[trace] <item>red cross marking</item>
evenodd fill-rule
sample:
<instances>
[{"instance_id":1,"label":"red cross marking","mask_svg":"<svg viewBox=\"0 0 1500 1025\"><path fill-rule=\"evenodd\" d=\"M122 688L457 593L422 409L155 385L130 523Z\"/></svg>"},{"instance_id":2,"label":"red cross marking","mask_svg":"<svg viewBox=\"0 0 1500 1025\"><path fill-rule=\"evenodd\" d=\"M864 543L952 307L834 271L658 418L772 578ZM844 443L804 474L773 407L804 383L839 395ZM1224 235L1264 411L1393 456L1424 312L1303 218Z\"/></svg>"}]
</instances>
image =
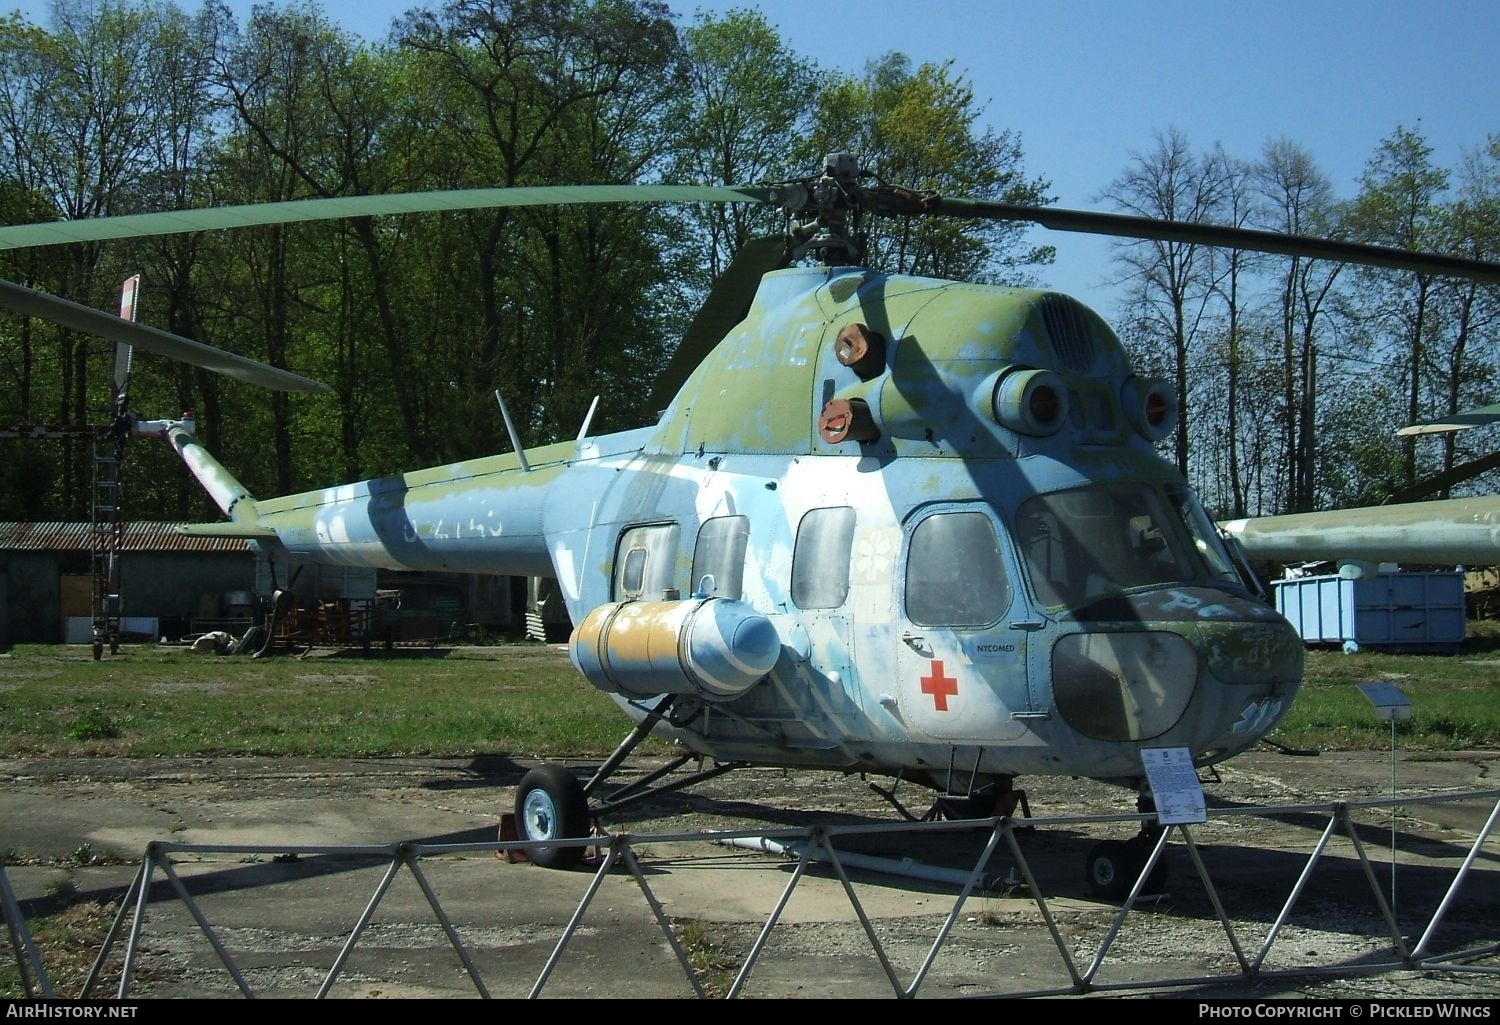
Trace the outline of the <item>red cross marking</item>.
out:
<instances>
[{"instance_id":1,"label":"red cross marking","mask_svg":"<svg viewBox=\"0 0 1500 1025\"><path fill-rule=\"evenodd\" d=\"M921 692L934 695L935 711L948 711L947 697L958 694L958 679L944 675L943 660L932 660L931 674L920 678Z\"/></svg>"}]
</instances>

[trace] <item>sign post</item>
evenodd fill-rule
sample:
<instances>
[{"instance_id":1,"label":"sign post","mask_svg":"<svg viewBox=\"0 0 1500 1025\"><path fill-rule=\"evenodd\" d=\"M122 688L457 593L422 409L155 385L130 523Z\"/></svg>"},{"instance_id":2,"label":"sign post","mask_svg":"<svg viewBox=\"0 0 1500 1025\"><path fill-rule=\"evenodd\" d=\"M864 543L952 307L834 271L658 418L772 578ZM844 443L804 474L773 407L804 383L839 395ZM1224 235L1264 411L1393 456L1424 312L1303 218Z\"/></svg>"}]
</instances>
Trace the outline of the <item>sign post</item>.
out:
<instances>
[{"instance_id":1,"label":"sign post","mask_svg":"<svg viewBox=\"0 0 1500 1025\"><path fill-rule=\"evenodd\" d=\"M1391 804L1391 905L1393 914L1396 906L1396 823L1397 811L1395 803L1396 791L1396 721L1412 717L1411 703L1395 684L1381 681L1358 684L1358 688L1371 704L1378 718L1390 721Z\"/></svg>"}]
</instances>

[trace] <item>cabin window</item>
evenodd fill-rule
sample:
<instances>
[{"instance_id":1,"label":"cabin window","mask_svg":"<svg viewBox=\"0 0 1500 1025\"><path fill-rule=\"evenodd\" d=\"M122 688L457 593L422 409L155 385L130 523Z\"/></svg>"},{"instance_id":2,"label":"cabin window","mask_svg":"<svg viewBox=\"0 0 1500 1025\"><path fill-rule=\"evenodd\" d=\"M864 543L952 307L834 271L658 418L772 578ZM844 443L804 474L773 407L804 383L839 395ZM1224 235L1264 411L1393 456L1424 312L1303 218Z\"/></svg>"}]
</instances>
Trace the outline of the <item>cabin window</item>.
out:
<instances>
[{"instance_id":1,"label":"cabin window","mask_svg":"<svg viewBox=\"0 0 1500 1025\"><path fill-rule=\"evenodd\" d=\"M617 555L613 587L615 601L636 599L661 600L673 586L674 570L677 555L680 529L677 524L657 524L629 528L621 534Z\"/></svg>"},{"instance_id":2,"label":"cabin window","mask_svg":"<svg viewBox=\"0 0 1500 1025\"><path fill-rule=\"evenodd\" d=\"M809 510L799 523L793 556L792 575L792 601L799 609L825 609L841 607L848 595L855 513L852 507L831 507Z\"/></svg>"},{"instance_id":3,"label":"cabin window","mask_svg":"<svg viewBox=\"0 0 1500 1025\"><path fill-rule=\"evenodd\" d=\"M645 548L635 547L627 550L625 558L621 589L625 595L633 597L639 596L643 588L645 562L647 554Z\"/></svg>"},{"instance_id":4,"label":"cabin window","mask_svg":"<svg viewBox=\"0 0 1500 1025\"><path fill-rule=\"evenodd\" d=\"M704 522L699 532L693 557L691 587L694 595L714 596L737 600L742 596L742 584L749 529L748 516L737 515L712 518Z\"/></svg>"},{"instance_id":5,"label":"cabin window","mask_svg":"<svg viewBox=\"0 0 1500 1025\"><path fill-rule=\"evenodd\" d=\"M999 620L1011 602L1011 590L994 522L987 514L975 511L938 512L920 521L911 533L905 572L906 605L908 618L915 624L927 626L986 626Z\"/></svg>"}]
</instances>

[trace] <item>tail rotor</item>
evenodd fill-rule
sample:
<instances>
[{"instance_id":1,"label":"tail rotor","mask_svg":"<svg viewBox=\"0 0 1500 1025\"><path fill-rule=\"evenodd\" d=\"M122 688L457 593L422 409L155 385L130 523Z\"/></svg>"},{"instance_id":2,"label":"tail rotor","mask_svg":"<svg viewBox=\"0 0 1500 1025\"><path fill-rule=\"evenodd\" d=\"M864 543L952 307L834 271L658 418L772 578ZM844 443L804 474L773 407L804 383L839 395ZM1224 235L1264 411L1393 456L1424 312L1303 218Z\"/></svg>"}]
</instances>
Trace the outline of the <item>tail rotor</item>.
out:
<instances>
[{"instance_id":1,"label":"tail rotor","mask_svg":"<svg viewBox=\"0 0 1500 1025\"><path fill-rule=\"evenodd\" d=\"M133 358L133 346L127 341L117 338L114 352L110 425L97 440L94 456L94 481L92 514L93 608L92 652L95 659L100 659L107 645L111 654L117 654L120 638L121 603L120 594L120 558L124 529L121 495L121 479L126 443L132 432L134 417L129 411L129 379ZM122 283L120 319L135 323L140 279L137 273Z\"/></svg>"}]
</instances>

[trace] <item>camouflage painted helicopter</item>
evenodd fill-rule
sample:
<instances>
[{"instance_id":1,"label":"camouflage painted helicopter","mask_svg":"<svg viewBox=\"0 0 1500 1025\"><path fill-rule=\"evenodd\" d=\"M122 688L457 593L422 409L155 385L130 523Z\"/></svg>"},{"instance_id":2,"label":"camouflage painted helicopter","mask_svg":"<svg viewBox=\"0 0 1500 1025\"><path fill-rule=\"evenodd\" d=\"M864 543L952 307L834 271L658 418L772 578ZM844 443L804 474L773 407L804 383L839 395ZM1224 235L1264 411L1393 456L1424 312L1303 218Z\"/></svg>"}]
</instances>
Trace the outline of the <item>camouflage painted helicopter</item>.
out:
<instances>
[{"instance_id":1,"label":"camouflage painted helicopter","mask_svg":"<svg viewBox=\"0 0 1500 1025\"><path fill-rule=\"evenodd\" d=\"M1500 452L1489 452L1393 493L1381 505L1225 521L1221 527L1239 543L1248 558L1257 563L1332 562L1346 575L1365 575L1376 571L1381 564L1493 566L1500 563L1500 496L1492 493L1433 500L1422 500L1500 467ZM1456 432L1500 422L1500 403L1412 424L1395 432L1400 436L1423 436Z\"/></svg>"},{"instance_id":2,"label":"camouflage painted helicopter","mask_svg":"<svg viewBox=\"0 0 1500 1025\"><path fill-rule=\"evenodd\" d=\"M787 216L787 235L750 242L710 294L669 367L656 422L634 431L569 441L285 497L256 499L194 439L190 423L153 420L134 429L167 439L228 518L190 531L248 538L276 561L555 577L574 623L571 658L588 681L610 694L637 726L586 783L555 765L525 775L514 805L521 836L543 841L586 836L593 821L626 799L601 787L648 732L678 743L702 777L747 764L820 768L913 782L933 791L934 812L983 817L1016 806L1018 776L1068 775L1113 780L1147 795L1142 750L1184 747L1204 767L1254 746L1285 714L1302 682L1302 641L1271 607L1185 481L1154 449L1173 429L1179 401L1168 381L1136 375L1113 331L1092 311L1065 294L878 273L861 265L865 216L995 218L1116 236L1192 242L1500 279L1500 267L1458 259L1223 227L953 198L869 182L848 156L836 155L805 179L752 187L563 187L337 199L0 229L0 247L475 206L638 201L772 204ZM277 388L316 388L314 382L8 284L0 290L3 305ZM1089 879L1102 893L1141 865L1149 847L1106 842L1090 854ZM541 848L534 859L558 867L578 861L581 845Z\"/></svg>"}]
</instances>

